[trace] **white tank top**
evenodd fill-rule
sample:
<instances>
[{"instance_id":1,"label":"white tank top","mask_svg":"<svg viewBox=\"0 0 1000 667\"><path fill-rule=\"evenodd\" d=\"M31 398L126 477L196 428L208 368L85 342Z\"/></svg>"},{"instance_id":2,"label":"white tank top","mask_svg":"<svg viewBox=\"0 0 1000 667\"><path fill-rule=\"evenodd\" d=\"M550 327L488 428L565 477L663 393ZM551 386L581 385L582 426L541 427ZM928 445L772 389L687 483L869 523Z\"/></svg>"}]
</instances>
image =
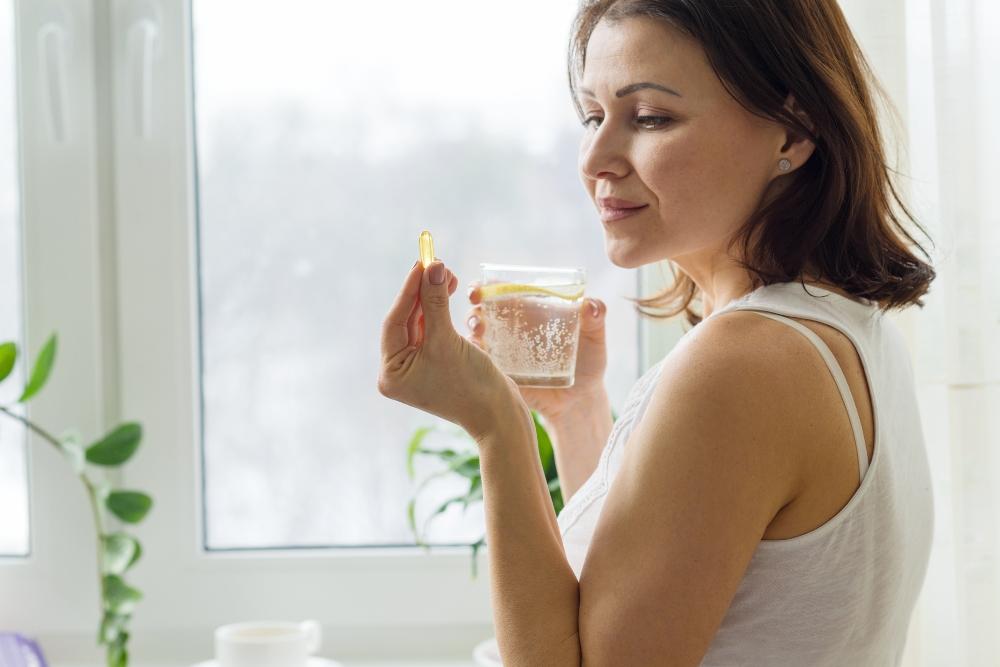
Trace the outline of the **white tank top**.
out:
<instances>
[{"instance_id":1,"label":"white tank top","mask_svg":"<svg viewBox=\"0 0 1000 667\"><path fill-rule=\"evenodd\" d=\"M760 542L703 661L701 667L882 667L900 665L912 611L922 586L929 559L934 520L931 481L908 350L899 329L871 301L855 301L817 286L790 282L764 286L725 305L709 317L733 310L754 310L794 327L811 341L825 360L846 404L855 437L861 477L860 486L845 506L822 526L794 538ZM614 482L627 439L645 411L663 365L662 359L635 383L605 445L595 470L557 516L567 557L578 578L610 485ZM858 350L870 389L874 418L874 448L870 467L857 409L840 366L822 339L790 317L813 320L834 327L846 335Z\"/></svg>"}]
</instances>

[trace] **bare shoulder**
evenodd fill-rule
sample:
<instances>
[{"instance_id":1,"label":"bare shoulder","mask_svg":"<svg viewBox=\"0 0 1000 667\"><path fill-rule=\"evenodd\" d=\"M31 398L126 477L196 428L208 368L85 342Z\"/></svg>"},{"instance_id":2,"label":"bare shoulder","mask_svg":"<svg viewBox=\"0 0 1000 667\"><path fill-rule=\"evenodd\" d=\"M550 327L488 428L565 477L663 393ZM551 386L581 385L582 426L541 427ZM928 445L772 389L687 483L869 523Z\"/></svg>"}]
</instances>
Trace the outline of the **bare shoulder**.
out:
<instances>
[{"instance_id":1,"label":"bare shoulder","mask_svg":"<svg viewBox=\"0 0 1000 667\"><path fill-rule=\"evenodd\" d=\"M668 375L670 382L692 383L714 390L767 392L762 396L746 395L747 402L766 398L768 404L774 404L778 398L791 399L793 404L806 404L817 383L817 378L822 378L829 372L809 341L788 325L749 311L730 311L704 321L688 334L665 360L664 375Z\"/></svg>"},{"instance_id":2,"label":"bare shoulder","mask_svg":"<svg viewBox=\"0 0 1000 667\"><path fill-rule=\"evenodd\" d=\"M661 402L670 401L677 410L707 412L728 423L729 433L742 433L758 442L756 446L769 449L769 460L785 463L784 473L791 487L798 489L802 485L804 472L810 465L811 448L802 444L816 441L826 424L838 418L843 408L830 398L829 370L808 340L786 324L746 311L730 311L704 321L691 331L665 360L660 382Z\"/></svg>"}]
</instances>

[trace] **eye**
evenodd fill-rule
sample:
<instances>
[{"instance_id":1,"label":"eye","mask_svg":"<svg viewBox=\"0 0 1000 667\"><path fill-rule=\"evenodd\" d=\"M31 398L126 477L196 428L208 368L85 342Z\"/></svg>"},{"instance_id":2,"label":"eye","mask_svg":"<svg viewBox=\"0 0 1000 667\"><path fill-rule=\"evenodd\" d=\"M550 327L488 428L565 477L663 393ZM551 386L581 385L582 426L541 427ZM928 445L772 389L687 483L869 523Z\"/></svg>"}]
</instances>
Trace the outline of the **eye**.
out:
<instances>
[{"instance_id":1,"label":"eye","mask_svg":"<svg viewBox=\"0 0 1000 667\"><path fill-rule=\"evenodd\" d=\"M645 129L656 129L665 125L671 120L669 117L661 116L640 116L635 119L641 125L654 124L654 127L648 127Z\"/></svg>"},{"instance_id":2,"label":"eye","mask_svg":"<svg viewBox=\"0 0 1000 667\"><path fill-rule=\"evenodd\" d=\"M636 116L635 121L646 129L657 129L667 124L672 119L665 116ZM585 128L589 128L592 121L600 121L601 117L592 115L583 120L582 124Z\"/></svg>"}]
</instances>

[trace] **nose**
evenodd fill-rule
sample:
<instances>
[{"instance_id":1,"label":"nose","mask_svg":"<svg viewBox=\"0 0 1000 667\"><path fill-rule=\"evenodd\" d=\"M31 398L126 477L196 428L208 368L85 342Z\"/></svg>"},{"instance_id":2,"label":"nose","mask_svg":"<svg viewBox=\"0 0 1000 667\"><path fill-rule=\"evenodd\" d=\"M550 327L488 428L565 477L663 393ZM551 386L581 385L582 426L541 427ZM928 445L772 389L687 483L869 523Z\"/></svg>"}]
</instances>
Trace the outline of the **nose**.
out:
<instances>
[{"instance_id":1,"label":"nose","mask_svg":"<svg viewBox=\"0 0 1000 667\"><path fill-rule=\"evenodd\" d=\"M595 130L588 133L581 141L578 163L579 170L582 177L586 179L596 180L602 178L619 178L627 175L630 169L629 161L627 155L627 142L610 131L610 126L605 123Z\"/></svg>"}]
</instances>

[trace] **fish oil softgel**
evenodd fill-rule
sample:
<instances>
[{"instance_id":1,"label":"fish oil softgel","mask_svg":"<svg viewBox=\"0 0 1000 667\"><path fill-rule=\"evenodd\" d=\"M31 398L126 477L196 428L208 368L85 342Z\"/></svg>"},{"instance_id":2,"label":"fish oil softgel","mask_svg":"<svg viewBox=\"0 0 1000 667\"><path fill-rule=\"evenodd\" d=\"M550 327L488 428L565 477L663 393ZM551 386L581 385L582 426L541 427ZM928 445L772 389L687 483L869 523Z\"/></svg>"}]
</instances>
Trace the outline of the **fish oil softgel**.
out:
<instances>
[{"instance_id":1,"label":"fish oil softgel","mask_svg":"<svg viewBox=\"0 0 1000 667\"><path fill-rule=\"evenodd\" d=\"M433 240L431 233L425 229L419 236L419 252L421 264L425 269L433 262L435 258Z\"/></svg>"}]
</instances>

